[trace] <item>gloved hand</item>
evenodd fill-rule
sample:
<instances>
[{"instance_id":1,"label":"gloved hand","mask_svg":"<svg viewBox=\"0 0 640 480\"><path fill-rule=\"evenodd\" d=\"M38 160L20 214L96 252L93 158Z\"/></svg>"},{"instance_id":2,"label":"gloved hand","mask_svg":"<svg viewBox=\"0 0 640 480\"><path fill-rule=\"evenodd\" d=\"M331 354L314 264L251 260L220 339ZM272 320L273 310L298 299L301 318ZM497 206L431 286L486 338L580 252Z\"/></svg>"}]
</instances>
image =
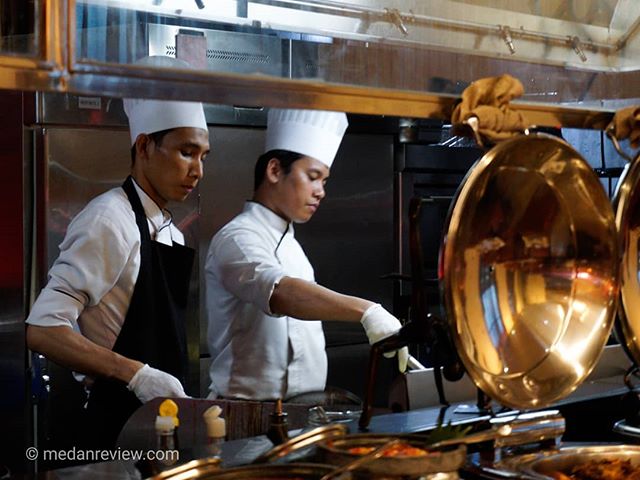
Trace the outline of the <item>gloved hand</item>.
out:
<instances>
[{"instance_id":1,"label":"gloved hand","mask_svg":"<svg viewBox=\"0 0 640 480\"><path fill-rule=\"evenodd\" d=\"M131 379L127 387L131 391L132 391L141 402L145 403L157 397L187 397L187 396L179 380L173 376L160 370L151 367L147 363L137 371Z\"/></svg>"},{"instance_id":2,"label":"gloved hand","mask_svg":"<svg viewBox=\"0 0 640 480\"><path fill-rule=\"evenodd\" d=\"M368 308L362 316L361 321L371 345L398 332L402 326L399 320L392 315L379 304L375 304ZM400 372L406 371L409 354L407 346L397 350L398 365ZM385 353L385 357L389 358L396 355L396 351Z\"/></svg>"}]
</instances>

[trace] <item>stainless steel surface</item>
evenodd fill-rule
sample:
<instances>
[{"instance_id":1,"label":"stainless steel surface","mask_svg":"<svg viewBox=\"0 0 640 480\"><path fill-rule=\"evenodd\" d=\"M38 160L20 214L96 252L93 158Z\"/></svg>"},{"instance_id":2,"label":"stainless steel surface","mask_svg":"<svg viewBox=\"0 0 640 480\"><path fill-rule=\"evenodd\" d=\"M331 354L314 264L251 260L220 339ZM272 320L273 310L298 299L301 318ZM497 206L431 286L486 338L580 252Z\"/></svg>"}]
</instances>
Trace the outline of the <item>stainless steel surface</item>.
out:
<instances>
[{"instance_id":1,"label":"stainless steel surface","mask_svg":"<svg viewBox=\"0 0 640 480\"><path fill-rule=\"evenodd\" d=\"M495 439L495 447L504 447L517 446L536 443L548 440L552 440L558 443L565 432L566 426L565 420L558 410L547 410L495 417L489 421L493 428L502 434Z\"/></svg>"},{"instance_id":2,"label":"stainless steel surface","mask_svg":"<svg viewBox=\"0 0 640 480\"><path fill-rule=\"evenodd\" d=\"M591 461L604 460L630 460L633 466L640 466L640 446L634 445L587 445L589 446L566 447L508 458L497 464L495 468L508 470L522 473L533 479L548 480L555 478L550 474L557 471L565 473L573 466Z\"/></svg>"},{"instance_id":3,"label":"stainless steel surface","mask_svg":"<svg viewBox=\"0 0 640 480\"><path fill-rule=\"evenodd\" d=\"M116 97L126 96L199 100L208 103L336 110L341 110L351 113L403 116L421 118L434 118L448 120L457 96L448 94L437 95L408 91L370 87L365 88L318 81L281 79L267 77L207 72L184 72L178 73L142 71L133 67L110 65L86 62L74 68L74 74L69 78L68 91L79 94L97 94ZM513 102L513 106L525 114L530 124L582 128L604 128L613 115L612 110Z\"/></svg>"},{"instance_id":4,"label":"stainless steel surface","mask_svg":"<svg viewBox=\"0 0 640 480\"><path fill-rule=\"evenodd\" d=\"M471 41L473 53L481 46L495 52L505 50L503 35L514 15L513 11L488 8L481 5L465 6L453 0L439 0L430 12L427 24L422 6L416 3L412 16L407 17L406 3L393 6L371 1L352 8L353 12L375 11L383 15L378 19L355 19L361 32L354 37L340 38L340 23L322 35L315 35L282 22L298 20L281 12L301 14L314 29L331 20L342 20L339 8L330 15L302 11L300 2L285 2L296 8L271 7L272 12L280 13L275 22L242 17L234 21L235 5L228 17L219 14L224 5L208 6L209 10L191 15L188 8L164 12L158 6L129 2L109 1L109 7L116 18L131 18L130 13L150 11L144 17L160 23L175 23L181 27L208 30L215 28L224 37L224 29L257 32L256 37L278 35L289 39L290 52L300 51L299 64L283 62L281 76L297 76L314 81L208 72L182 72L173 77L167 72L142 72L120 63L128 60L133 48L138 57L146 53L126 34L131 28L131 21L92 25L83 30L76 30L76 9L105 4L90 1L48 0L38 3L39 56L0 56L0 86L13 89L70 92L88 95L196 98L205 102L244 105L306 107L344 110L354 113L388 114L427 118L448 118L455 93L478 76L508 70L522 72L531 99L549 100L555 103L589 101L598 108L616 91L615 98L638 98L632 87L635 78L617 72L614 77L565 69L565 61L549 70L523 62L513 63L510 55L497 53L494 58L470 55L452 62L450 47L436 46L425 55L421 41L393 46L386 37L404 36L397 25L405 25L409 37L434 30L436 41L454 42L453 50L458 50L467 41ZM581 19L547 17L547 13L518 11L514 14L523 21L519 28L509 28L516 51L522 53L527 38L514 38L528 29L523 26L532 22L543 32L561 26L562 46L537 45L544 50L531 58L567 54L581 64L575 52L575 37L591 62L609 49L603 47L592 53L589 47L599 43L621 45L631 53L638 41L637 11L626 0L617 2L608 24L584 25ZM576 112L563 106L560 112L551 109L523 106L534 124L584 127L591 112ZM480 23L492 32L486 42L477 43L477 32L461 30L447 36L431 22L455 23L470 12L475 12ZM86 55L82 50L83 45L101 43L101 56ZM305 39L310 48L293 48L298 39ZM137 39L145 37L147 24L140 23ZM366 39L371 36L386 41L379 45ZM596 36L583 39L584 27ZM438 94L434 103L431 95L414 92L428 91ZM465 65L465 72L456 71L457 65ZM506 21L496 23L496 13ZM426 62L406 60L428 58Z\"/></svg>"},{"instance_id":5,"label":"stainless steel surface","mask_svg":"<svg viewBox=\"0 0 640 480\"><path fill-rule=\"evenodd\" d=\"M640 439L640 428L639 426L625 420L618 420L614 425L612 429L613 432L629 437L635 440Z\"/></svg>"},{"instance_id":6,"label":"stainless steel surface","mask_svg":"<svg viewBox=\"0 0 640 480\"><path fill-rule=\"evenodd\" d=\"M451 438L422 446L431 449L442 449L446 447L461 445L468 445L486 442L491 442L496 448L527 445L549 440L559 441L565 431L565 421L559 411L555 410L496 416L489 420L489 428L465 435L459 438Z\"/></svg>"},{"instance_id":7,"label":"stainless steel surface","mask_svg":"<svg viewBox=\"0 0 640 480\"><path fill-rule=\"evenodd\" d=\"M85 96L68 93L46 92L37 92L38 108L35 112L34 123L63 126L84 126L96 128L111 127L120 127L124 130L128 130L128 121L123 109L121 99L117 98L91 95ZM241 107L229 105L204 104L205 116L208 124L229 126L238 125L246 127L264 127L266 123L267 110L260 107Z\"/></svg>"},{"instance_id":8,"label":"stainless steel surface","mask_svg":"<svg viewBox=\"0 0 640 480\"><path fill-rule=\"evenodd\" d=\"M238 15L234 1L217 1L214 7L205 3L202 10L197 10L192 3L186 4L179 13L183 19L226 23L237 28L255 25L286 31L318 36L329 36L335 39L387 44L418 48L434 48L454 52L458 51L471 52L494 58L507 57L525 61L604 71L618 71L638 68L634 55L638 46L637 29L638 8L629 0L581 0L579 9L573 4L558 6L552 3L539 3L514 6L512 2L488 2L481 0L432 0L428 6L418 0L357 0L353 1L325 0L252 0L246 14ZM116 1L109 2L115 8L138 10L165 16L175 16L175 6L158 3ZM78 4L95 4L97 0L86 0Z\"/></svg>"},{"instance_id":9,"label":"stainless steel surface","mask_svg":"<svg viewBox=\"0 0 640 480\"><path fill-rule=\"evenodd\" d=\"M248 34L239 32L190 28L186 30L194 30L204 33L207 41L206 58L207 70L245 74L259 74L272 75L278 77L282 76L284 68L288 62L288 58L283 58L281 39L273 35ZM176 56L176 36L180 30L179 26L156 24L150 24L148 28L150 55Z\"/></svg>"},{"instance_id":10,"label":"stainless steel surface","mask_svg":"<svg viewBox=\"0 0 640 480\"><path fill-rule=\"evenodd\" d=\"M613 211L605 192L590 166L566 143L554 137L539 134L519 137L499 144L478 161L460 188L451 213L443 254L443 287L448 317L454 330L458 352L471 378L487 394L505 405L517 408L540 408L568 395L590 374L608 338L613 322L618 291L618 252Z\"/></svg>"},{"instance_id":11,"label":"stainless steel surface","mask_svg":"<svg viewBox=\"0 0 640 480\"><path fill-rule=\"evenodd\" d=\"M621 345L613 344L605 347L597 364L587 379L568 397L559 402L564 403L581 399L582 401L599 396L603 389L610 390L612 384L617 386L622 394L624 390L622 379L630 364L629 358L625 353ZM432 369L430 368L425 371L411 371L406 374L406 391L401 392L407 396L408 403L407 408L411 410L430 407L438 404L438 399ZM447 399L452 403L462 402L475 403L477 392L475 385L466 374L461 381L455 382L444 381L444 385Z\"/></svg>"}]
</instances>

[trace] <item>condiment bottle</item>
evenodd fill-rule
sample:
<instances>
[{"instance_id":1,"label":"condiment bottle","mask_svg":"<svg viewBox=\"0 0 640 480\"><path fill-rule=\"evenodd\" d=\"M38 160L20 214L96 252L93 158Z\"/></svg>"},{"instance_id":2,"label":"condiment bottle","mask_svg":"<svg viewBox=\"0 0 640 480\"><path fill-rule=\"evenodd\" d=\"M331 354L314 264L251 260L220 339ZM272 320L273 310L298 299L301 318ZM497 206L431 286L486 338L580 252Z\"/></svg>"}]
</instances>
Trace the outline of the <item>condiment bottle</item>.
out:
<instances>
[{"instance_id":1,"label":"condiment bottle","mask_svg":"<svg viewBox=\"0 0 640 480\"><path fill-rule=\"evenodd\" d=\"M271 440L274 445L278 445L287 441L289 437L288 434L287 413L283 412L282 407L282 399L277 399L274 411L270 416L270 425L266 436Z\"/></svg>"},{"instance_id":2,"label":"condiment bottle","mask_svg":"<svg viewBox=\"0 0 640 480\"><path fill-rule=\"evenodd\" d=\"M156 452L155 462L156 461L164 465L171 465L177 462L178 459L175 453L177 450L174 417L164 416L156 416L155 426L157 441L157 449L162 451L165 453Z\"/></svg>"},{"instance_id":3,"label":"condiment bottle","mask_svg":"<svg viewBox=\"0 0 640 480\"><path fill-rule=\"evenodd\" d=\"M206 425L208 441L207 446L210 455L216 457L220 457L222 452L222 444L224 443L226 436L226 423L224 418L220 417L222 410L217 404L204 411L203 416Z\"/></svg>"},{"instance_id":4,"label":"condiment bottle","mask_svg":"<svg viewBox=\"0 0 640 480\"><path fill-rule=\"evenodd\" d=\"M158 438L158 447L161 448L160 442L163 442L171 446L170 450L178 450L178 433L177 431L179 426L178 407L174 401L170 399L166 399L159 405L158 416L156 419L156 431ZM168 437L170 434L171 438L162 439L162 437Z\"/></svg>"}]
</instances>

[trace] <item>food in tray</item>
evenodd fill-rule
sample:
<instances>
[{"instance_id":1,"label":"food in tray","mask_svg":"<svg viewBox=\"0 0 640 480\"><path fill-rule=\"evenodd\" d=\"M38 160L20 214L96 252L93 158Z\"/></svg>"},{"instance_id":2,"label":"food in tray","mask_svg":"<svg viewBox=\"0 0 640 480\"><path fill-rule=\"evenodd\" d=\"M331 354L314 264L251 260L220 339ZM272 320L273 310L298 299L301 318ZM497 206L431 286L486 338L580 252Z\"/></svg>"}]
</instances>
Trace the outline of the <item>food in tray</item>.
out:
<instances>
[{"instance_id":1,"label":"food in tray","mask_svg":"<svg viewBox=\"0 0 640 480\"><path fill-rule=\"evenodd\" d=\"M565 473L559 471L555 471L548 474L556 480L640 480L640 466L633 466L630 460L623 460L617 459L609 460L606 459L602 460L595 460L584 462L574 466Z\"/></svg>"},{"instance_id":2,"label":"food in tray","mask_svg":"<svg viewBox=\"0 0 640 480\"><path fill-rule=\"evenodd\" d=\"M429 453L425 449L414 447L405 443L400 443L391 447L383 453L383 457L414 457L425 456ZM349 448L347 451L352 454L359 455L365 455L373 451L381 445L376 446L361 446Z\"/></svg>"}]
</instances>

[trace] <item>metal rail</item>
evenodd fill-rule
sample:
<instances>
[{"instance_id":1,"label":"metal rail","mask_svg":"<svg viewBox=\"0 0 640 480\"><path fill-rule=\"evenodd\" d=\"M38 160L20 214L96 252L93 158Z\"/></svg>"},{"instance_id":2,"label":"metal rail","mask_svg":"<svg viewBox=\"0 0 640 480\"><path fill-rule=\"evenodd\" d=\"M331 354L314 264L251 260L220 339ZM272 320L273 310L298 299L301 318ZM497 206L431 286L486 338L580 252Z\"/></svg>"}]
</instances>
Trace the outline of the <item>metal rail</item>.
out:
<instances>
[{"instance_id":1,"label":"metal rail","mask_svg":"<svg viewBox=\"0 0 640 480\"><path fill-rule=\"evenodd\" d=\"M351 113L449 120L457 97L444 94L349 85L307 80L295 80L268 76L232 74L208 71L182 71L109 63L89 62L75 63L75 0L44 0L42 4L43 24L38 40L39 52L32 58L0 56L0 88L30 91L56 91L80 94L118 97L165 98L199 100L207 103L252 106L311 108L345 111ZM604 129L612 117L612 111L577 108L539 103L514 102L514 106L524 114L530 125ZM301 3L338 9L345 4L330 0L306 0ZM376 14L389 15L389 11L373 9ZM293 4L292 0L271 0ZM354 15L363 8L352 8Z\"/></svg>"},{"instance_id":2,"label":"metal rail","mask_svg":"<svg viewBox=\"0 0 640 480\"><path fill-rule=\"evenodd\" d=\"M449 120L458 97L451 95L356 86L272 77L196 71L154 70L140 66L87 63L77 67L70 75L67 89L70 93L119 97L128 96L198 100L207 103L252 106L306 108L340 110L350 113ZM558 127L604 129L613 117L613 111L570 107L539 103L513 102L512 106L524 114L530 125Z\"/></svg>"}]
</instances>

